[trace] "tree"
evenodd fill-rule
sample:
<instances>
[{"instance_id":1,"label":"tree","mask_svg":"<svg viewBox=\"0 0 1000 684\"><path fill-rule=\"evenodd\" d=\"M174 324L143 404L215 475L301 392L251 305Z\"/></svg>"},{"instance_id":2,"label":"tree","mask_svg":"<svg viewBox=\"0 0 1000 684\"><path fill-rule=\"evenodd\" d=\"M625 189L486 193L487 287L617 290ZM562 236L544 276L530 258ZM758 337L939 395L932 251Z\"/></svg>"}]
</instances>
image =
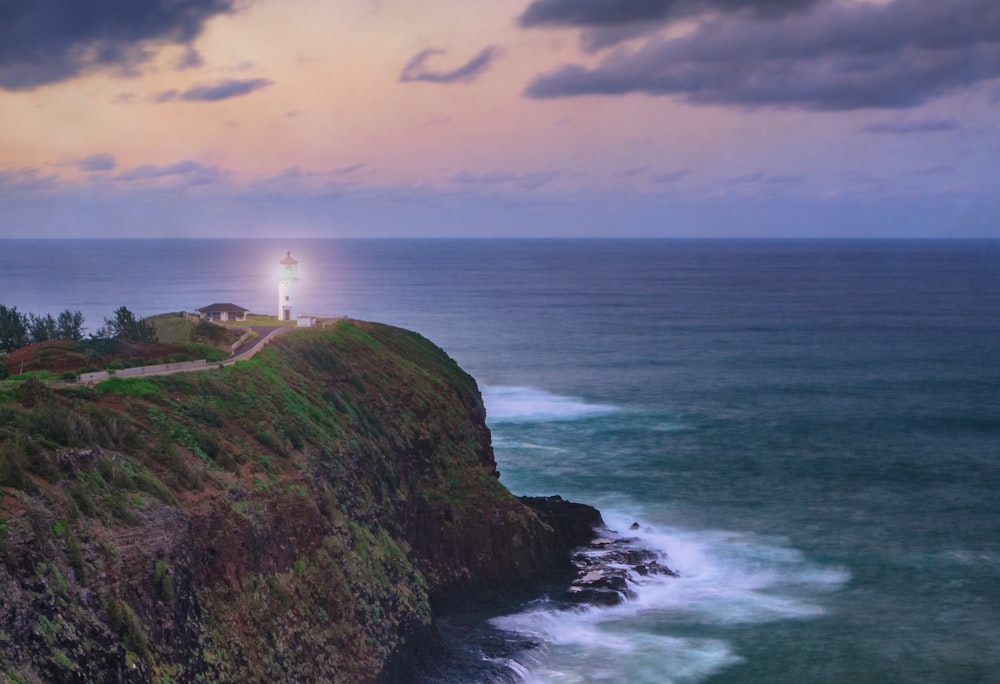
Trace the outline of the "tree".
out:
<instances>
[{"instance_id":1,"label":"tree","mask_svg":"<svg viewBox=\"0 0 1000 684\"><path fill-rule=\"evenodd\" d=\"M55 319L49 314L41 315L29 314L28 317L27 327L30 341L34 343L57 339L57 328Z\"/></svg>"},{"instance_id":2,"label":"tree","mask_svg":"<svg viewBox=\"0 0 1000 684\"><path fill-rule=\"evenodd\" d=\"M157 342L157 337L155 327L145 319L138 318L124 305L115 310L113 319L104 318L104 324L94 335L99 338L118 339L130 342Z\"/></svg>"},{"instance_id":3,"label":"tree","mask_svg":"<svg viewBox=\"0 0 1000 684\"><path fill-rule=\"evenodd\" d=\"M10 352L27 345L29 341L26 318L14 307L9 308L4 305L0 304L0 352Z\"/></svg>"},{"instance_id":4,"label":"tree","mask_svg":"<svg viewBox=\"0 0 1000 684\"><path fill-rule=\"evenodd\" d=\"M71 340L78 341L83 339L84 327L84 316L80 310L72 311L67 309L61 312L58 316L56 324L56 338L63 340Z\"/></svg>"}]
</instances>

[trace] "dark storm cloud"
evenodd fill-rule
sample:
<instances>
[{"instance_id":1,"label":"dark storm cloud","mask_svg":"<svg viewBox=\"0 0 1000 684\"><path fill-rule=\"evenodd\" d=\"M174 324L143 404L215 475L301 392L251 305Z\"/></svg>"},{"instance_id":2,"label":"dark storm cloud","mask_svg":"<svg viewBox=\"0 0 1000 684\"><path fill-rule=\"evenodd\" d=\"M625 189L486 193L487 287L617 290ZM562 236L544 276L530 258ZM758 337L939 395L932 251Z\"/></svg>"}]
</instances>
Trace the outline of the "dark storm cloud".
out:
<instances>
[{"instance_id":1,"label":"dark storm cloud","mask_svg":"<svg viewBox=\"0 0 1000 684\"><path fill-rule=\"evenodd\" d=\"M11 90L29 90L42 85L70 79L96 68L109 68L124 74L134 74L137 66L153 55L149 48L158 44L189 44L202 30L206 20L216 15L233 11L234 0L1 0L0 5L0 88Z\"/></svg>"},{"instance_id":2,"label":"dark storm cloud","mask_svg":"<svg viewBox=\"0 0 1000 684\"><path fill-rule=\"evenodd\" d=\"M116 167L116 161L113 155L106 153L99 153L90 155L79 161L76 166L81 170L87 172L110 171Z\"/></svg>"},{"instance_id":3,"label":"dark storm cloud","mask_svg":"<svg viewBox=\"0 0 1000 684\"><path fill-rule=\"evenodd\" d=\"M677 38L654 37L636 49L617 48L594 68L571 64L535 78L524 91L529 98L546 98L576 95L643 93L651 95L677 95L695 104L796 107L817 110L845 110L871 107L898 108L914 107L936 96L1000 76L1000 4L994 0L954 0L948 3L896 0L886 5L827 3L808 11L764 20L742 16L718 16L701 21L692 32Z\"/></svg>"},{"instance_id":4,"label":"dark storm cloud","mask_svg":"<svg viewBox=\"0 0 1000 684\"><path fill-rule=\"evenodd\" d=\"M522 27L551 26L589 27L603 27L644 22L667 22L685 17L716 12L735 12L765 17L778 16L817 4L821 0L534 0L517 20Z\"/></svg>"},{"instance_id":5,"label":"dark storm cloud","mask_svg":"<svg viewBox=\"0 0 1000 684\"><path fill-rule=\"evenodd\" d=\"M711 14L736 14L760 19L775 18L809 8L825 0L535 0L518 19L521 27L574 27L584 29L580 43L586 52L595 52L621 42L647 34L675 21Z\"/></svg>"},{"instance_id":6,"label":"dark storm cloud","mask_svg":"<svg viewBox=\"0 0 1000 684\"><path fill-rule=\"evenodd\" d=\"M450 71L434 71L426 68L425 63L432 56L445 54L445 50L435 49L426 49L416 54L404 67L399 76L399 82L424 82L448 84L470 82L490 68L494 59L499 53L495 46L488 46L463 65Z\"/></svg>"}]
</instances>

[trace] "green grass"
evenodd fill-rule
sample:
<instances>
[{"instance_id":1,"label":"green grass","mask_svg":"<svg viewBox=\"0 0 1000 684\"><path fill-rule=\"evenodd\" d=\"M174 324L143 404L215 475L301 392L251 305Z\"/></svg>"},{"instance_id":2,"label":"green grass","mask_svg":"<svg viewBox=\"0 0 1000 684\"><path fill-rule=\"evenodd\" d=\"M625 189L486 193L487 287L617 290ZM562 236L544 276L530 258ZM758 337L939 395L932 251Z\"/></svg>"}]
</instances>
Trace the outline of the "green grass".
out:
<instances>
[{"instance_id":1,"label":"green grass","mask_svg":"<svg viewBox=\"0 0 1000 684\"><path fill-rule=\"evenodd\" d=\"M185 317L178 316L174 313L168 313L155 316L149 319L155 328L157 336L160 342L171 344L182 344L191 341L191 334L194 324Z\"/></svg>"},{"instance_id":2,"label":"green grass","mask_svg":"<svg viewBox=\"0 0 1000 684\"><path fill-rule=\"evenodd\" d=\"M94 389L99 394L114 394L141 398L156 394L161 390L152 382L146 378L118 378L113 376L108 379L97 384Z\"/></svg>"},{"instance_id":3,"label":"green grass","mask_svg":"<svg viewBox=\"0 0 1000 684\"><path fill-rule=\"evenodd\" d=\"M32 371L21 374L11 376L0 382L0 388L12 388L32 378L36 378L44 382L56 382L61 380L61 375L45 370L40 371Z\"/></svg>"},{"instance_id":4,"label":"green grass","mask_svg":"<svg viewBox=\"0 0 1000 684\"><path fill-rule=\"evenodd\" d=\"M244 327L248 326L263 327L277 327L292 326L296 325L296 321L280 321L275 316L255 314L247 314L246 321L226 322L222 324L231 327Z\"/></svg>"}]
</instances>

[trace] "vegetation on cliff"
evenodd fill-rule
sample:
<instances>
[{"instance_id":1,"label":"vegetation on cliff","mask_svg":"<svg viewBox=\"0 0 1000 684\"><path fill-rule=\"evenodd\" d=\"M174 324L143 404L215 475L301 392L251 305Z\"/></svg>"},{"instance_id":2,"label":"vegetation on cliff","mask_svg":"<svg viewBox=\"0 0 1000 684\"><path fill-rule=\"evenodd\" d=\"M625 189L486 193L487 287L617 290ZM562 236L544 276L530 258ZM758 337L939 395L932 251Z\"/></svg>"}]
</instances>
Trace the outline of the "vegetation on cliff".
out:
<instances>
[{"instance_id":1,"label":"vegetation on cliff","mask_svg":"<svg viewBox=\"0 0 1000 684\"><path fill-rule=\"evenodd\" d=\"M482 402L475 382L438 348L415 333L376 324L343 321L329 328L286 335L251 361L199 373L105 381L95 387L50 388L32 379L0 395L0 671L13 681L379 681L400 674L385 664L401 662L428 636L434 613L501 600L571 571L564 541L499 484Z\"/></svg>"}]
</instances>

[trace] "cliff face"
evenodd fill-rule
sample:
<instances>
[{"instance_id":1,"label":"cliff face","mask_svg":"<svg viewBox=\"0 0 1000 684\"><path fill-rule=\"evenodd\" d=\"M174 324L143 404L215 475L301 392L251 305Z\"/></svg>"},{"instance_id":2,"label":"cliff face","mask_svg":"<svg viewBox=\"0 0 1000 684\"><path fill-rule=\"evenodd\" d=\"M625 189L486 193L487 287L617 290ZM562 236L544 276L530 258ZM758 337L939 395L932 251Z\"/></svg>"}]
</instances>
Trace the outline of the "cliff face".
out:
<instances>
[{"instance_id":1,"label":"cliff face","mask_svg":"<svg viewBox=\"0 0 1000 684\"><path fill-rule=\"evenodd\" d=\"M158 378L111 380L96 387L53 390L28 382L0 400L0 671L15 681L378 681L392 678L406 657L426 641L435 614L508 599L572 574L564 540L499 484L481 397L473 380L437 347L414 333L381 325L343 321L330 328L287 335L253 360L230 368Z\"/></svg>"}]
</instances>

